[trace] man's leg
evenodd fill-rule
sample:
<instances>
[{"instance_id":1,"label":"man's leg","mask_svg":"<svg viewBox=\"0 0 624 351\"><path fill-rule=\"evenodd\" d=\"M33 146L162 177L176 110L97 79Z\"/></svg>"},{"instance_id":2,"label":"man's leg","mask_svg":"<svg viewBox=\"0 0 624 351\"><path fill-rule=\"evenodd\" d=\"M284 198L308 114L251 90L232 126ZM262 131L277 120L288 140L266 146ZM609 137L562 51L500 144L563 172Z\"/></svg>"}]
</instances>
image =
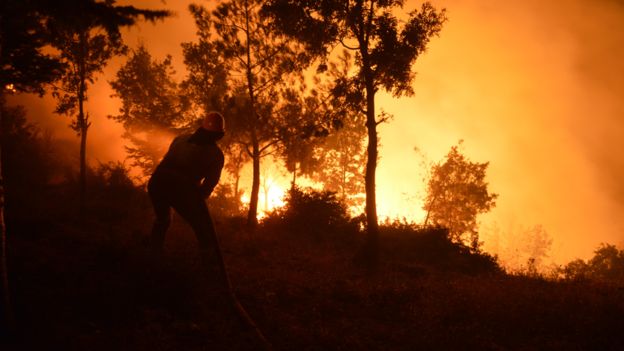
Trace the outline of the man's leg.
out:
<instances>
[{"instance_id":1,"label":"man's leg","mask_svg":"<svg viewBox=\"0 0 624 351\"><path fill-rule=\"evenodd\" d=\"M163 250L164 246L165 236L171 222L171 214L169 202L164 195L165 191L160 189L151 182L148 187L148 191L155 213L155 220L152 229L149 245L152 250L159 252Z\"/></svg>"},{"instance_id":2,"label":"man's leg","mask_svg":"<svg viewBox=\"0 0 624 351\"><path fill-rule=\"evenodd\" d=\"M231 286L224 263L216 233L211 216L204 200L199 193L194 191L186 193L184 198L176 199L172 205L182 218L190 224L197 237L199 245L200 257L203 267L211 276L215 278L221 286L229 292L231 292Z\"/></svg>"}]
</instances>

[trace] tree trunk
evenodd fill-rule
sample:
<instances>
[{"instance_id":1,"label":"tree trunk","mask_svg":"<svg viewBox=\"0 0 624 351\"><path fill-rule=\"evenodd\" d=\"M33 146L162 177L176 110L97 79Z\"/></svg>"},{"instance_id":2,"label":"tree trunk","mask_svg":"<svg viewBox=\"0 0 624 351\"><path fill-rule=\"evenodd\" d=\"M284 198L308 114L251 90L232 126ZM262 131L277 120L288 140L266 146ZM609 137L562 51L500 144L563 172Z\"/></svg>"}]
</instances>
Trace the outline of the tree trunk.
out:
<instances>
[{"instance_id":1,"label":"tree trunk","mask_svg":"<svg viewBox=\"0 0 624 351\"><path fill-rule=\"evenodd\" d=\"M378 154L378 148L377 150L378 141L376 129L376 125L374 105L374 90L371 84L367 83L367 130L368 134L367 161L365 175L366 211L367 227L367 236L364 251L364 257L368 265L374 266L378 263L379 253L379 235L378 220L376 206L376 170Z\"/></svg>"},{"instance_id":2,"label":"tree trunk","mask_svg":"<svg viewBox=\"0 0 624 351\"><path fill-rule=\"evenodd\" d=\"M80 128L80 164L79 187L79 196L80 216L80 220L84 221L86 214L86 193L87 189L86 168L86 154L87 132L88 127L87 120L83 115ZM82 107L83 103L84 102L80 101L80 114L82 114Z\"/></svg>"},{"instance_id":3,"label":"tree trunk","mask_svg":"<svg viewBox=\"0 0 624 351\"><path fill-rule=\"evenodd\" d=\"M293 175L292 180L291 189L295 189L296 188L297 170L297 162L294 163Z\"/></svg>"},{"instance_id":4,"label":"tree trunk","mask_svg":"<svg viewBox=\"0 0 624 351\"><path fill-rule=\"evenodd\" d=\"M268 212L269 206L269 186L267 186L267 182L266 173L264 177L262 177L262 187L264 195L263 197L264 203L264 211L265 213Z\"/></svg>"},{"instance_id":5,"label":"tree trunk","mask_svg":"<svg viewBox=\"0 0 624 351\"><path fill-rule=\"evenodd\" d=\"M0 305L0 336L11 332L14 327L14 321L11 301L10 296L7 261L7 241L6 226L4 216L4 206L5 202L3 170L1 154L2 154L3 132L2 126L3 120L2 108L4 105L4 97L2 91L0 91L0 275L1 283L0 292L1 296ZM0 87L1 90L5 87Z\"/></svg>"},{"instance_id":6,"label":"tree trunk","mask_svg":"<svg viewBox=\"0 0 624 351\"><path fill-rule=\"evenodd\" d=\"M80 42L81 50L79 66L79 76L78 105L79 109L78 114L78 127L81 140L80 143L80 152L79 187L79 211L80 221L84 221L86 213L86 187L87 183L86 176L86 148L88 124L88 118L84 112L84 103L86 95L86 72L85 61L87 56L86 39L86 33L80 33Z\"/></svg>"},{"instance_id":7,"label":"tree trunk","mask_svg":"<svg viewBox=\"0 0 624 351\"><path fill-rule=\"evenodd\" d=\"M234 198L235 198L237 202L237 204L240 199L240 192L239 188L240 176L240 169L238 169L236 175L235 174L234 193Z\"/></svg>"},{"instance_id":8,"label":"tree trunk","mask_svg":"<svg viewBox=\"0 0 624 351\"><path fill-rule=\"evenodd\" d=\"M366 124L368 136L367 155L367 161L365 173L365 186L366 200L365 209L367 225L367 231L366 242L361 253L363 262L367 267L372 268L376 267L379 257L379 235L378 220L376 206L376 170L378 154L378 138L376 128L377 124L375 116L375 91L371 69L369 61L367 46L365 42L361 50L362 56L362 67L365 81L366 97Z\"/></svg>"},{"instance_id":9,"label":"tree trunk","mask_svg":"<svg viewBox=\"0 0 624 351\"><path fill-rule=\"evenodd\" d=\"M258 142L256 136L254 129L252 132L252 164L253 172L252 187L250 197L249 209L247 221L247 227L252 231L254 231L257 225L257 212L259 196L260 180L260 154Z\"/></svg>"},{"instance_id":10,"label":"tree trunk","mask_svg":"<svg viewBox=\"0 0 624 351\"><path fill-rule=\"evenodd\" d=\"M250 119L252 124L251 128L252 146L252 156L253 174L252 185L247 223L247 227L251 232L255 231L257 224L257 212L259 192L260 182L260 149L256 127L257 129L258 118L255 107L255 100L254 79L252 69L249 18L249 5L246 0L245 5L246 26L245 30L246 40L246 71L247 85L250 102Z\"/></svg>"}]
</instances>

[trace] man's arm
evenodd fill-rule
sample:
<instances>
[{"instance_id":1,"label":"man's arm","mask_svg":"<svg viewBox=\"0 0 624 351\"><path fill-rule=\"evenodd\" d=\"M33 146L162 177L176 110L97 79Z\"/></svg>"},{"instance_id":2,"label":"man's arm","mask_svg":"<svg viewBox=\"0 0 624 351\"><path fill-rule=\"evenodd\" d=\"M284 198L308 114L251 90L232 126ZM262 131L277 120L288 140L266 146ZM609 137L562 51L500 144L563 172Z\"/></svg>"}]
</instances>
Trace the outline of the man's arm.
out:
<instances>
[{"instance_id":1,"label":"man's arm","mask_svg":"<svg viewBox=\"0 0 624 351\"><path fill-rule=\"evenodd\" d=\"M222 152L219 149L215 156L215 161L213 165L212 164L202 182L201 187L202 193L206 199L209 197L216 186L218 184L224 163L224 157Z\"/></svg>"}]
</instances>

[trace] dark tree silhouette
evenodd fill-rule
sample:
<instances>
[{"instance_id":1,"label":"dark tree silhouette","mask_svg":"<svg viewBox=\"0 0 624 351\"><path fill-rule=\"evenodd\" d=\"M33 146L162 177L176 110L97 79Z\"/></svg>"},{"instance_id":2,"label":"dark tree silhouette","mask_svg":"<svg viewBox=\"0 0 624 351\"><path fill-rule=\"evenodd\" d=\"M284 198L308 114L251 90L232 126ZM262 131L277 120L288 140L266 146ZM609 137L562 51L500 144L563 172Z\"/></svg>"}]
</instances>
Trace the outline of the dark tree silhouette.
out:
<instances>
[{"instance_id":1,"label":"dark tree silhouette","mask_svg":"<svg viewBox=\"0 0 624 351\"><path fill-rule=\"evenodd\" d=\"M381 1L377 0L339 0L317 1L295 0L269 0L264 9L280 32L284 33L306 44L310 53L326 57L334 46L339 45L354 52L357 72L346 82L348 86L357 88L347 91L352 101L366 116L366 123L368 138L366 174L365 178L366 198L367 240L361 256L372 267L378 260L378 239L379 233L376 207L375 178L378 155L377 125L383 122L384 118L378 118L375 109L375 95L380 88L390 92L395 96L408 95L413 93L411 85L414 75L412 65L420 54L424 52L432 36L437 35L446 19L444 10L438 11L429 2L425 2L420 9L410 12L406 20L399 21L392 12L402 7L404 0Z\"/></svg>"},{"instance_id":2,"label":"dark tree silhouette","mask_svg":"<svg viewBox=\"0 0 624 351\"><path fill-rule=\"evenodd\" d=\"M230 0L219 4L215 10L211 12L201 6L191 5L190 9L195 18L201 44L206 48L206 53L217 53L220 64L226 66L228 74L227 78L231 98L236 104L237 111L231 111L228 115L228 134L238 143L242 145L252 160L253 170L252 183L247 221L248 228L253 230L257 223L258 196L260 187L260 159L270 153L277 142L275 123L276 116L272 114L277 85L284 84L284 74L295 69L295 56L290 42L275 35L259 13L262 2L258 0ZM209 60L214 62L215 58L204 55L205 60Z\"/></svg>"},{"instance_id":3,"label":"dark tree silhouette","mask_svg":"<svg viewBox=\"0 0 624 351\"><path fill-rule=\"evenodd\" d=\"M119 97L122 102L119 115L108 116L123 125L125 131L123 135L131 144L126 149L133 166L141 168L145 177L149 177L160 159L164 154L173 133L191 123L193 119L189 117L189 104L175 81L173 77L174 71L170 55L160 62L154 59L144 45L140 45L137 49L133 51L127 62L120 68L116 75L116 79L109 83L115 92L114 96Z\"/></svg>"},{"instance_id":4,"label":"dark tree silhouette","mask_svg":"<svg viewBox=\"0 0 624 351\"><path fill-rule=\"evenodd\" d=\"M43 29L43 23L46 18L45 6L41 2L26 0L2 0L0 4L0 106L0 126L4 125L2 111L4 107L6 93L27 92L44 93L44 84L52 81L58 77L62 71L62 65L54 58L40 51L49 41L48 33ZM13 320L9 292L8 272L6 264L7 246L7 237L4 213L5 207L5 193L3 176L4 172L2 161L0 158L0 289L0 334L11 329L13 325ZM4 143L3 136L4 131L0 129L0 154Z\"/></svg>"},{"instance_id":5,"label":"dark tree silhouette","mask_svg":"<svg viewBox=\"0 0 624 351\"><path fill-rule=\"evenodd\" d=\"M594 252L594 256L590 259L586 261L581 259L577 259L569 263L559 270L565 279L588 279L617 285L624 286L624 250L620 250L614 245L602 243Z\"/></svg>"},{"instance_id":6,"label":"dark tree silhouette","mask_svg":"<svg viewBox=\"0 0 624 351\"><path fill-rule=\"evenodd\" d=\"M477 215L481 213L485 213L495 206L495 202L498 194L488 192L488 184L485 180L486 173L489 163L474 163L467 159L459 150L460 144L453 146L447 155L443 163L433 165L427 187L427 194L423 208L427 213L424 223L425 227L431 222L449 229L449 237L454 241L460 243L467 242L473 250L477 250L479 246Z\"/></svg>"},{"instance_id":7,"label":"dark tree silhouette","mask_svg":"<svg viewBox=\"0 0 624 351\"><path fill-rule=\"evenodd\" d=\"M124 54L127 49L123 43L120 31L122 27L134 25L141 18L152 22L169 16L170 12L162 10L148 10L138 9L132 6L119 6L115 4L116 0L101 1L93 0L65 0L59 1L53 9L56 20L51 21L49 28L53 36L52 45L60 51L61 60L66 63L68 68L62 78L62 84L54 90L54 95L58 101L55 112L72 117L71 128L75 130L80 137L80 168L79 183L80 205L80 217L83 218L85 213L87 165L86 160L87 132L90 126L89 117L84 105L88 98L88 84L93 84L97 76L112 57Z\"/></svg>"},{"instance_id":8,"label":"dark tree silhouette","mask_svg":"<svg viewBox=\"0 0 624 351\"><path fill-rule=\"evenodd\" d=\"M349 206L357 206L362 205L362 199L357 196L363 194L365 190L363 173L365 168L365 146L362 140L366 134L366 130L363 124L356 118L347 118L342 128L331 133L323 142L318 149L321 167L319 167L314 178L324 184L324 188L337 193L338 197Z\"/></svg>"},{"instance_id":9,"label":"dark tree silhouette","mask_svg":"<svg viewBox=\"0 0 624 351\"><path fill-rule=\"evenodd\" d=\"M281 92L280 104L277 108L277 112L283 121L278 127L279 139L279 155L283 161L287 170L292 173L292 186L296 186L296 180L299 175L312 176L320 165L320 156L315 152L340 121L333 108L327 104L327 96L314 89L306 92L307 88L302 79L298 83L298 88L288 87Z\"/></svg>"}]
</instances>

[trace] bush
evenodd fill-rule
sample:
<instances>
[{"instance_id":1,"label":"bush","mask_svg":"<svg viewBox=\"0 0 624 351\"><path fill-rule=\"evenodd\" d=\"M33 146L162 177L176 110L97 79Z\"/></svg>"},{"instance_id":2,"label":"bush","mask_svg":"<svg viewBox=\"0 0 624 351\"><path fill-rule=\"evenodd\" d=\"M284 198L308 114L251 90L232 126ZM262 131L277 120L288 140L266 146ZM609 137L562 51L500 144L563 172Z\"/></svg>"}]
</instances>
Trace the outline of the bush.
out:
<instances>
[{"instance_id":1,"label":"bush","mask_svg":"<svg viewBox=\"0 0 624 351\"><path fill-rule=\"evenodd\" d=\"M569 263L560 270L560 275L567 280L590 280L622 286L624 286L624 251L618 249L613 245L602 243L594 252L594 257L586 262L580 259L575 260Z\"/></svg>"},{"instance_id":2,"label":"bush","mask_svg":"<svg viewBox=\"0 0 624 351\"><path fill-rule=\"evenodd\" d=\"M395 220L380 224L380 233L383 253L387 256L387 260L393 260L405 263L414 263L426 265L440 270L461 272L470 274L485 273L496 273L502 271L495 258L487 253L472 250L465 245L452 241L446 228L429 226L425 227L404 221Z\"/></svg>"},{"instance_id":3,"label":"bush","mask_svg":"<svg viewBox=\"0 0 624 351\"><path fill-rule=\"evenodd\" d=\"M34 218L48 217L49 207L46 197L53 179L58 177L61 168L60 161L55 157L56 145L52 142L51 135L44 133L35 125L28 122L26 118L26 111L22 106L10 107L1 104L2 114L2 124L0 128L2 132L2 170L3 174L6 200L6 214L8 222L32 222Z\"/></svg>"},{"instance_id":4,"label":"bush","mask_svg":"<svg viewBox=\"0 0 624 351\"><path fill-rule=\"evenodd\" d=\"M297 187L292 187L287 194L284 206L273 211L263 221L264 226L278 231L312 239L316 241L321 241L351 238L358 233L358 224L350 218L345 204L336 197L336 193L329 191L303 190Z\"/></svg>"},{"instance_id":5,"label":"bush","mask_svg":"<svg viewBox=\"0 0 624 351\"><path fill-rule=\"evenodd\" d=\"M238 197L236 197L232 186L228 184L219 184L214 190L209 199L209 205L212 215L217 218L224 218L241 217L244 215L243 210L243 205Z\"/></svg>"},{"instance_id":6,"label":"bush","mask_svg":"<svg viewBox=\"0 0 624 351\"><path fill-rule=\"evenodd\" d=\"M129 169L121 162L108 162L110 163L100 164L98 168L89 173L88 186L88 213L92 213L94 217L101 221L110 225L120 225L130 218L135 217L141 212L150 208L148 197L144 189L140 186L135 185L129 174Z\"/></svg>"}]
</instances>

